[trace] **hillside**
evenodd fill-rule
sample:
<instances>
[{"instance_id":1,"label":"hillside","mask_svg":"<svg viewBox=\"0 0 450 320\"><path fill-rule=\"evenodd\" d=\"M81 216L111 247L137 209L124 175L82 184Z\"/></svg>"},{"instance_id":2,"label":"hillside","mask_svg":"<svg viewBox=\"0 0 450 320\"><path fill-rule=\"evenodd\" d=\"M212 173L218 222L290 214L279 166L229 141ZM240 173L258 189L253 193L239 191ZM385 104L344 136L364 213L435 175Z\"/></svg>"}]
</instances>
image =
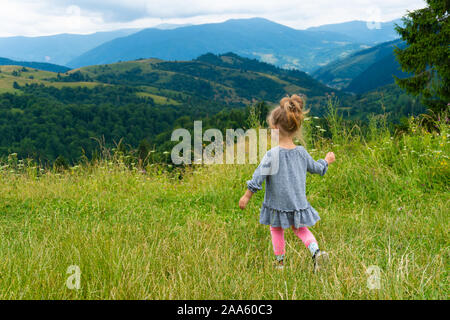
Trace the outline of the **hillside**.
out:
<instances>
[{"instance_id":1,"label":"hillside","mask_svg":"<svg viewBox=\"0 0 450 320\"><path fill-rule=\"evenodd\" d=\"M351 119L358 120L367 120L371 114L384 114L388 115L388 120L393 123L399 123L401 118L424 113L426 112L425 106L420 102L420 98L411 96L395 84L386 85L378 87L370 91L355 95L345 95L340 102L340 110L344 116Z\"/></svg>"},{"instance_id":2,"label":"hillside","mask_svg":"<svg viewBox=\"0 0 450 320\"><path fill-rule=\"evenodd\" d=\"M6 92L0 98L0 157L16 151L20 157L30 156L46 161L52 161L60 155L71 161L78 159L84 154L90 157L99 144L93 138L104 138L107 145L111 146L123 138L125 144L136 147L144 140L160 146L170 140L170 133L174 127L181 124L191 126L195 119L204 119L205 123L221 129L246 126L246 106L264 100L270 103L277 103L285 94L302 93L309 95L309 105L319 107L327 92L333 91L305 73L294 70L283 70L267 64L230 54L220 56L204 55L193 61L171 62L155 59L124 62L108 65L91 66L59 74L14 66L0 66L0 92ZM213 117L224 110L223 114Z\"/></svg>"},{"instance_id":3,"label":"hillside","mask_svg":"<svg viewBox=\"0 0 450 320\"><path fill-rule=\"evenodd\" d=\"M321 141L306 146L314 159L322 158L330 149L335 152L337 161L330 166L325 176L307 175L307 197L312 206L319 212L321 219L311 230L319 242L320 248L330 253L330 263L327 269L313 275L310 254L299 239L287 232L286 268L282 271L273 269L274 260L269 228L258 224L258 214L265 191L256 194L244 212L238 208L238 202L256 165L201 165L184 168L172 168L167 165L151 163L144 167L119 152L95 162L84 162L64 169L46 170L35 163L21 162L13 155L0 164L0 211L0 287L0 299L295 299L385 299L448 299L449 191L449 127L442 121L440 128L441 135L429 134L414 122L407 134L391 136L382 128L373 127L368 136L358 136L358 131L345 143L346 134L342 127L337 128L337 139ZM74 264L81 269L81 285L79 290L69 290L65 285L68 278L67 269ZM369 289L368 280L375 265L380 270L379 289Z\"/></svg>"},{"instance_id":4,"label":"hillside","mask_svg":"<svg viewBox=\"0 0 450 320\"><path fill-rule=\"evenodd\" d=\"M201 56L197 59L190 61L169 62L158 59L150 59L122 62L114 64L93 66L76 69L58 75L54 73L40 73L32 69L26 71L30 73L22 72L21 68L11 66L10 68L3 67L3 87L7 89L15 81L22 85L26 83L41 83L58 87L67 86L74 86L81 83L88 83L92 86L101 83L138 87L144 92L151 93L155 90L166 90L218 101L232 105L244 105L259 100L265 100L271 102L277 101L286 94L303 93L311 97L322 96L331 90L305 73L297 70L284 70L268 64L238 56L232 53L219 56L208 54Z\"/></svg>"},{"instance_id":5,"label":"hillside","mask_svg":"<svg viewBox=\"0 0 450 320\"><path fill-rule=\"evenodd\" d=\"M54 72L35 69L30 67L26 67L14 65L0 65L0 93L18 93L22 92L13 84L16 83L20 86L41 84L47 86L51 86L56 88L67 87L75 87L79 86L86 87L92 87L98 85L99 83L91 81L87 82L82 81L64 82L59 82L51 80L56 78L58 74Z\"/></svg>"},{"instance_id":6,"label":"hillside","mask_svg":"<svg viewBox=\"0 0 450 320\"><path fill-rule=\"evenodd\" d=\"M402 71L401 67L396 58L394 52L391 53L373 63L365 70L353 79L345 89L345 91L357 93L364 93L395 82L394 76L401 78L407 77L409 75Z\"/></svg>"},{"instance_id":7,"label":"hillside","mask_svg":"<svg viewBox=\"0 0 450 320\"><path fill-rule=\"evenodd\" d=\"M330 86L341 89L345 89L352 81L373 65L376 64L378 67L377 73L381 73L384 72L391 76L392 72L392 67L395 62L395 57L393 53L394 48L397 47L403 48L404 44L401 40L396 40L389 42L383 43L368 49L362 50L352 54L343 59L338 59L317 70L312 74L314 78ZM386 85L394 81L387 81L389 82L379 83L382 85ZM366 74L366 77L370 76L370 74ZM378 62L383 61L383 64ZM387 63L385 67L384 63Z\"/></svg>"},{"instance_id":8,"label":"hillside","mask_svg":"<svg viewBox=\"0 0 450 320\"><path fill-rule=\"evenodd\" d=\"M128 36L112 40L93 49L70 61L67 65L73 67L78 67L138 59L155 57L166 60L191 60L207 52L218 54L229 52L234 52L242 56L259 59L286 68L296 68L308 72L314 70L317 66L326 64L337 57L346 55L362 48L360 44L354 43L352 39L347 36L328 31L313 31L297 30L260 18L229 20L223 23L207 24L183 27L172 30L162 30L154 28L146 29Z\"/></svg>"},{"instance_id":9,"label":"hillside","mask_svg":"<svg viewBox=\"0 0 450 320\"><path fill-rule=\"evenodd\" d=\"M219 56L212 54L203 55L193 61L165 61L158 59L146 59L106 65L91 66L73 70L68 73L67 81L76 74L80 74L96 81L106 83L136 86L141 86L144 91L149 87L171 90L206 99L210 99L230 105L245 105L260 100L271 102L279 101L285 94L302 93L311 97L322 96L331 90L305 73L297 70L284 70L268 64L242 57L232 53L228 53ZM65 75L60 79L65 81Z\"/></svg>"},{"instance_id":10,"label":"hillside","mask_svg":"<svg viewBox=\"0 0 450 320\"><path fill-rule=\"evenodd\" d=\"M63 66L48 63L38 62L19 61L15 61L10 59L0 57L0 66L4 65L29 67L32 68L44 71L58 72L62 72L62 73L66 72L70 70L70 68Z\"/></svg>"},{"instance_id":11,"label":"hillside","mask_svg":"<svg viewBox=\"0 0 450 320\"><path fill-rule=\"evenodd\" d=\"M126 36L135 32L139 31L139 29L121 29L116 31L100 32L85 35L81 34L60 34L47 36L27 37L22 36L8 37L0 37L0 57L5 57L13 60L28 61L47 62L66 66L68 62L85 52L94 48L101 44L116 38Z\"/></svg>"},{"instance_id":12,"label":"hillside","mask_svg":"<svg viewBox=\"0 0 450 320\"><path fill-rule=\"evenodd\" d=\"M205 54L192 61L169 62L157 59L149 59L86 67L63 73L57 73L16 66L0 66L0 157L15 152L22 158L29 156L50 163L60 155L70 161L75 161L81 157L93 157L99 146L97 139L110 148L122 139L124 145L134 149L139 145L152 145L159 149L170 149L170 135L174 127L192 128L194 120L203 120L205 128L212 127L224 130L228 128L246 128L250 105L266 101L261 110L260 121L264 122L267 111L287 94L300 93L307 95L307 106L313 116L323 116L327 111L327 95L332 94L339 99L339 111L350 119L366 121L370 113L389 113L392 121L398 122L401 117L422 112L423 108L417 100L405 94L397 86L385 87L360 95L345 94L327 87L301 71L281 69L275 66L229 53L222 55Z\"/></svg>"},{"instance_id":13,"label":"hillside","mask_svg":"<svg viewBox=\"0 0 450 320\"><path fill-rule=\"evenodd\" d=\"M334 32L342 34L352 38L355 42L373 45L374 44L390 41L400 38L398 34L395 30L395 24L402 25L403 23L400 18L389 22L379 22L353 21L341 23L323 25L321 26L308 28L307 30L314 31Z\"/></svg>"}]
</instances>

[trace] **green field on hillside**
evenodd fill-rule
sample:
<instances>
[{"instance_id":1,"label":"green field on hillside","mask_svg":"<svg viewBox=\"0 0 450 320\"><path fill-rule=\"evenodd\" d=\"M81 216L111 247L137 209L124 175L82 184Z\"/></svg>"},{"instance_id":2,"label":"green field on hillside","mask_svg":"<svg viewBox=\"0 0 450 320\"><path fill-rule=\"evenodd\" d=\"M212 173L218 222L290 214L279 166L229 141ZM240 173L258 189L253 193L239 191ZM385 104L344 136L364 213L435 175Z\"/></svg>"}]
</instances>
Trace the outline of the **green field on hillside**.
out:
<instances>
[{"instance_id":1,"label":"green field on hillside","mask_svg":"<svg viewBox=\"0 0 450 320\"><path fill-rule=\"evenodd\" d=\"M449 127L442 122L439 126L439 133L428 133L412 121L408 133L393 136L373 124L365 137L335 127L333 141L319 138L312 142L310 134L319 129L312 126L307 136L309 153L316 159L323 157L327 151L334 151L337 159L324 177L308 175L306 195L323 219L311 229L323 249L330 253L331 259L328 269L314 275L309 253L291 231L287 233L287 266L284 271L274 270L272 247L268 227L260 225L258 219L263 193L258 193L245 211L240 211L237 204L256 165L213 165L176 169L163 165L150 164L144 169L127 165L127 156L119 155L96 162L74 166L66 170L45 170L11 155L0 167L0 299L448 299L450 169L449 164ZM71 265L79 266L81 273L80 289L69 290L65 283L70 275L67 271ZM380 269L380 287L375 290L367 287L371 265Z\"/></svg>"},{"instance_id":2,"label":"green field on hillside","mask_svg":"<svg viewBox=\"0 0 450 320\"><path fill-rule=\"evenodd\" d=\"M79 87L79 86L91 88L100 84L95 82L87 82L83 81L73 82L52 82L47 79L56 77L56 73L48 71L39 70L27 67L15 66L0 66L0 94L8 92L13 93L20 93L22 92L14 87L14 82L21 86L28 84L42 84L46 86L53 86L57 88L68 87Z\"/></svg>"}]
</instances>

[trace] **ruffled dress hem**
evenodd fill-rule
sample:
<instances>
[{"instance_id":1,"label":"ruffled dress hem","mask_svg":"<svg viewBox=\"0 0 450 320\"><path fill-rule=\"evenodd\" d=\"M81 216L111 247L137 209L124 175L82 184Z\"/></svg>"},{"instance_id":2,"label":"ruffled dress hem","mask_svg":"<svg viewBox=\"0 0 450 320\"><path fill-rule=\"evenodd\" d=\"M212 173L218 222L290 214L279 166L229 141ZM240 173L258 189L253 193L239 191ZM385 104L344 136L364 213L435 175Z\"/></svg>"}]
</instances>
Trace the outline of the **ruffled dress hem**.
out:
<instances>
[{"instance_id":1,"label":"ruffled dress hem","mask_svg":"<svg viewBox=\"0 0 450 320\"><path fill-rule=\"evenodd\" d=\"M281 210L270 207L263 203L261 210L260 217L260 223L265 225L269 225L273 227L281 227L284 229L294 226L295 228L304 227L310 227L316 224L320 219L318 212L310 205L308 203L308 207L304 209L290 210Z\"/></svg>"}]
</instances>

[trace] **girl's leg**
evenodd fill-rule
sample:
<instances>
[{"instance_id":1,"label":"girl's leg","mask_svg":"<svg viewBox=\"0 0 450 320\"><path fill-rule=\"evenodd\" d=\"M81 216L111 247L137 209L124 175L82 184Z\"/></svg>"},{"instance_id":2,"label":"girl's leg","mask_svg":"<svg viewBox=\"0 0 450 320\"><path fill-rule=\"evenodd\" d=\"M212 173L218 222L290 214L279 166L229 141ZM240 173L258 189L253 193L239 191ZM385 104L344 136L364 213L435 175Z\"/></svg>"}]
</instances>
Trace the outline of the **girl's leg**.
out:
<instances>
[{"instance_id":1,"label":"girl's leg","mask_svg":"<svg viewBox=\"0 0 450 320\"><path fill-rule=\"evenodd\" d=\"M313 256L319 248L317 242L317 241L314 236L308 228L306 227L295 228L293 225L292 228L296 236L301 239L304 244L310 251Z\"/></svg>"},{"instance_id":2,"label":"girl's leg","mask_svg":"<svg viewBox=\"0 0 450 320\"><path fill-rule=\"evenodd\" d=\"M279 227L272 227L271 225L270 230L271 234L274 253L276 256L280 256L285 254L285 247L284 232L283 228Z\"/></svg>"}]
</instances>

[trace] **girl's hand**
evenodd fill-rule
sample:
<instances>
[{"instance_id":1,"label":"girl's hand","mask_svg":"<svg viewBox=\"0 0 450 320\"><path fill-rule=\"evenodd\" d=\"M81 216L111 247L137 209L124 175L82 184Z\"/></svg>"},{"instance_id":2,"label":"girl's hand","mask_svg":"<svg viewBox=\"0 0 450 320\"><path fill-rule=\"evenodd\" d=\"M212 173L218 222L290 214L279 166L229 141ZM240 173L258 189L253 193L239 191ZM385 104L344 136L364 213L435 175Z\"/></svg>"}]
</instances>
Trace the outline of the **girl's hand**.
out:
<instances>
[{"instance_id":1,"label":"girl's hand","mask_svg":"<svg viewBox=\"0 0 450 320\"><path fill-rule=\"evenodd\" d=\"M247 205L253 194L250 190L247 190L245 194L243 195L239 201L239 205L240 209L244 210Z\"/></svg>"},{"instance_id":2,"label":"girl's hand","mask_svg":"<svg viewBox=\"0 0 450 320\"><path fill-rule=\"evenodd\" d=\"M328 152L325 158L325 161L327 161L329 165L330 164L333 163L335 160L335 154L333 152L329 152L329 154Z\"/></svg>"},{"instance_id":3,"label":"girl's hand","mask_svg":"<svg viewBox=\"0 0 450 320\"><path fill-rule=\"evenodd\" d=\"M244 210L248 203L250 199L251 198L248 198L245 194L244 197L243 195L239 201L239 205L240 209Z\"/></svg>"}]
</instances>

